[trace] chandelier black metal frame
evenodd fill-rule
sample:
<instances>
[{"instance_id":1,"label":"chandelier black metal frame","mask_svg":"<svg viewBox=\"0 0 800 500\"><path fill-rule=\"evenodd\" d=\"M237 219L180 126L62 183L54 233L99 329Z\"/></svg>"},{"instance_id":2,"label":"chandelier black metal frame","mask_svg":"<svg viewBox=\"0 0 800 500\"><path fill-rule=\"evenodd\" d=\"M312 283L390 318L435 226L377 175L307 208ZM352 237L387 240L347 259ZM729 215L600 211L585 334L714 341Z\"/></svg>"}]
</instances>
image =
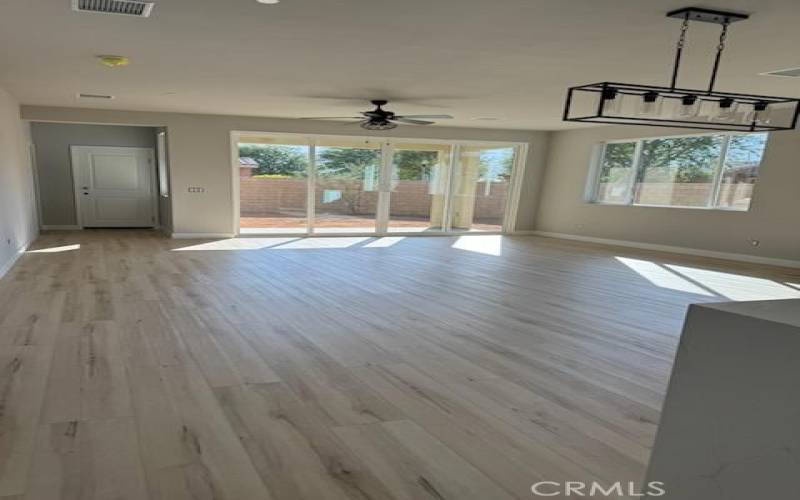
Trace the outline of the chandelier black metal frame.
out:
<instances>
[{"instance_id":1,"label":"chandelier black metal frame","mask_svg":"<svg viewBox=\"0 0 800 500\"><path fill-rule=\"evenodd\" d=\"M667 13L667 17L683 19L675 55L670 86L658 86L613 82L603 82L572 87L568 89L563 117L563 121L672 127L729 131L773 131L795 129L800 113L800 99L795 98L724 92L716 91L714 87L730 23L748 19L748 14L720 11L694 7L688 7ZM708 87L704 90L680 88L677 83L682 54L690 21L697 21L718 24L722 27Z\"/></svg>"}]
</instances>

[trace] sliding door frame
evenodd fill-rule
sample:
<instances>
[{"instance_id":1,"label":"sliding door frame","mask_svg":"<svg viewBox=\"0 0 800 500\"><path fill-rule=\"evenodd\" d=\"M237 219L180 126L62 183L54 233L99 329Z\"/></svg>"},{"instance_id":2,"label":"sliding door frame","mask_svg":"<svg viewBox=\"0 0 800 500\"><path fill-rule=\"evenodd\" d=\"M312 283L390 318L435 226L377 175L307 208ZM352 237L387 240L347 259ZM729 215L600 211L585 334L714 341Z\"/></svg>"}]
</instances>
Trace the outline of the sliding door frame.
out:
<instances>
[{"instance_id":1,"label":"sliding door frame","mask_svg":"<svg viewBox=\"0 0 800 500\"><path fill-rule=\"evenodd\" d=\"M311 138L308 149L308 158L306 176L307 180L306 187L306 231L304 236L314 235L314 222L316 215L316 179L317 175L316 162L316 138ZM238 150L238 143L235 148Z\"/></svg>"},{"instance_id":2,"label":"sliding door frame","mask_svg":"<svg viewBox=\"0 0 800 500\"><path fill-rule=\"evenodd\" d=\"M522 182L525 174L529 146L526 142L430 139L426 138L294 133L255 131L230 131L230 152L232 179L231 188L233 215L233 232L234 236L319 237L362 236L431 236L509 234L515 231ZM238 145L241 137L263 136L278 139L284 137L296 140L302 138L308 142L309 159L307 170L306 216L307 220L305 232L269 232L240 234L240 190ZM374 232L344 232L318 233L313 230L316 198L316 145L319 138L348 140L361 139L381 142L381 165L378 183L379 189ZM391 176L395 143L404 142L450 145L450 163L446 171L446 194L444 198L443 231L410 232L388 231L391 190ZM508 194L505 203L502 229L498 231L451 231L451 203L454 175L462 145L463 146L513 147L515 156Z\"/></svg>"},{"instance_id":3,"label":"sliding door frame","mask_svg":"<svg viewBox=\"0 0 800 500\"><path fill-rule=\"evenodd\" d=\"M376 210L376 214L375 233L382 235L388 233L390 210L392 172L394 153L394 145L391 141L381 140L381 162L378 183L378 200Z\"/></svg>"}]
</instances>

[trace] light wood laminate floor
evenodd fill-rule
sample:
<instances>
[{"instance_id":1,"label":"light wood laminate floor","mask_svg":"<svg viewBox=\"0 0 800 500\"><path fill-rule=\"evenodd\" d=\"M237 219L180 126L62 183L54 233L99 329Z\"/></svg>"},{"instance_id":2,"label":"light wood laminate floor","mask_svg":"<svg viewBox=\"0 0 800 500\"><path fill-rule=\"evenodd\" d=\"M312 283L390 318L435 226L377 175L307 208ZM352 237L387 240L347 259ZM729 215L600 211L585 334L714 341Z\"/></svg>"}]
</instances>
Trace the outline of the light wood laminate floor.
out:
<instances>
[{"instance_id":1,"label":"light wood laminate floor","mask_svg":"<svg viewBox=\"0 0 800 500\"><path fill-rule=\"evenodd\" d=\"M0 283L0 499L253 499L492 500L533 498L529 488L534 481L595 480L606 483L642 479L686 306L691 302L800 297L800 277L787 270L535 238L499 236L287 239L251 238L217 241L175 241L147 231L111 230L43 234Z\"/></svg>"}]
</instances>

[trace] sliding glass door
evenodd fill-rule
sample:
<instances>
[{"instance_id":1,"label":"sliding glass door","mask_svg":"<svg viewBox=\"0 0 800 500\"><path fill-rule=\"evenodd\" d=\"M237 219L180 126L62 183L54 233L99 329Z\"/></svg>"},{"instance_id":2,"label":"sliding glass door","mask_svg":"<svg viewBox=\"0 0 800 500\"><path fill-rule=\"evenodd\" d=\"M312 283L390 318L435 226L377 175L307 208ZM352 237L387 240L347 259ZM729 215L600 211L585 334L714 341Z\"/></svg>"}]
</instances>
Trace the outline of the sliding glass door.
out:
<instances>
[{"instance_id":1,"label":"sliding glass door","mask_svg":"<svg viewBox=\"0 0 800 500\"><path fill-rule=\"evenodd\" d=\"M272 232L277 233L306 233L308 226L307 210L308 174L310 146L307 141L301 138L285 137L275 138L257 137L242 137L238 144L238 163L236 173L239 181L240 233Z\"/></svg>"},{"instance_id":2,"label":"sliding glass door","mask_svg":"<svg viewBox=\"0 0 800 500\"><path fill-rule=\"evenodd\" d=\"M456 142L451 143L350 137L282 135L274 137L242 136L238 140L238 162L235 166L239 187L240 233L341 234L502 231L512 193L512 183L519 146Z\"/></svg>"},{"instance_id":3,"label":"sliding glass door","mask_svg":"<svg viewBox=\"0 0 800 500\"><path fill-rule=\"evenodd\" d=\"M376 227L376 213L378 202L378 187L382 153L382 144L374 140L322 139L315 142L315 194L313 228L314 233L361 233L374 232Z\"/></svg>"},{"instance_id":4,"label":"sliding glass door","mask_svg":"<svg viewBox=\"0 0 800 500\"><path fill-rule=\"evenodd\" d=\"M459 152L453 173L453 186L450 205L450 228L455 231L502 231L507 204L509 197L512 174L516 158L516 148L505 146L501 147L473 145L463 145L459 147Z\"/></svg>"},{"instance_id":5,"label":"sliding glass door","mask_svg":"<svg viewBox=\"0 0 800 500\"><path fill-rule=\"evenodd\" d=\"M393 145L392 154L390 197L387 232L408 232L445 231L445 205L449 176L451 145L443 144L398 143Z\"/></svg>"}]
</instances>

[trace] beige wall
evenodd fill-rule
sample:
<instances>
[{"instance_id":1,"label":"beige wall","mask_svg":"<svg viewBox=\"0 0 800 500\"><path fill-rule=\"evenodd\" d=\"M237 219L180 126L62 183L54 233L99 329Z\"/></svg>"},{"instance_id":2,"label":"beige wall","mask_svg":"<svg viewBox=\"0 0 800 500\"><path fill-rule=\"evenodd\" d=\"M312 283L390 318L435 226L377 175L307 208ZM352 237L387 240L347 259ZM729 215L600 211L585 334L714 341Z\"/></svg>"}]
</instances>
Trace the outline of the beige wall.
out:
<instances>
[{"instance_id":1,"label":"beige wall","mask_svg":"<svg viewBox=\"0 0 800 500\"><path fill-rule=\"evenodd\" d=\"M398 137L528 142L530 146L517 221L517 229L543 231L786 259L800 260L800 224L797 219L800 203L800 132L778 132L771 135L764 158L760 179L750 212L609 206L586 203L583 198L593 146L605 140L687 133L683 130L639 127L602 127L549 133L541 132L468 129L437 127L426 128L406 127L393 131ZM231 186L230 130L368 136L361 128L332 123L250 117L114 111L23 106L23 118L31 120L159 126L167 126L171 173L173 224L175 233L231 234L233 230ZM188 186L206 187L204 194L187 193ZM753 248L749 239L760 239L761 245Z\"/></svg>"},{"instance_id":2,"label":"beige wall","mask_svg":"<svg viewBox=\"0 0 800 500\"><path fill-rule=\"evenodd\" d=\"M30 140L29 130L20 118L20 108L14 98L0 88L0 278L6 272L19 254L37 235L38 229L35 191L28 147Z\"/></svg>"},{"instance_id":3,"label":"beige wall","mask_svg":"<svg viewBox=\"0 0 800 500\"><path fill-rule=\"evenodd\" d=\"M42 226L73 226L77 221L71 165L70 146L76 145L93 146L111 146L155 148L156 130L150 127L138 127L45 123L31 123L31 130L36 149L37 167L42 214L41 219Z\"/></svg>"},{"instance_id":4,"label":"beige wall","mask_svg":"<svg viewBox=\"0 0 800 500\"><path fill-rule=\"evenodd\" d=\"M425 128L402 127L390 132L370 134L357 126L347 127L340 123L234 116L138 112L28 106L23 106L23 118L34 121L46 121L161 126L167 126L171 183L173 232L181 233L229 234L233 232L232 177L230 151L230 132L235 130L318 134L391 136L417 138L527 142L530 146L527 170L523 183L517 228L521 230L533 229L538 193L536 184L542 173L545 147L548 133L542 132L434 127ZM187 193L188 186L206 187L206 193Z\"/></svg>"},{"instance_id":5,"label":"beige wall","mask_svg":"<svg viewBox=\"0 0 800 500\"><path fill-rule=\"evenodd\" d=\"M784 131L770 134L750 212L691 209L617 206L593 204L583 200L593 147L602 141L663 135L686 134L686 130L644 127L594 127L593 128L553 133L536 221L536 228L540 231L674 246L792 260L800 260L800 131ZM760 239L760 246L755 247L750 244L749 239Z\"/></svg>"}]
</instances>

